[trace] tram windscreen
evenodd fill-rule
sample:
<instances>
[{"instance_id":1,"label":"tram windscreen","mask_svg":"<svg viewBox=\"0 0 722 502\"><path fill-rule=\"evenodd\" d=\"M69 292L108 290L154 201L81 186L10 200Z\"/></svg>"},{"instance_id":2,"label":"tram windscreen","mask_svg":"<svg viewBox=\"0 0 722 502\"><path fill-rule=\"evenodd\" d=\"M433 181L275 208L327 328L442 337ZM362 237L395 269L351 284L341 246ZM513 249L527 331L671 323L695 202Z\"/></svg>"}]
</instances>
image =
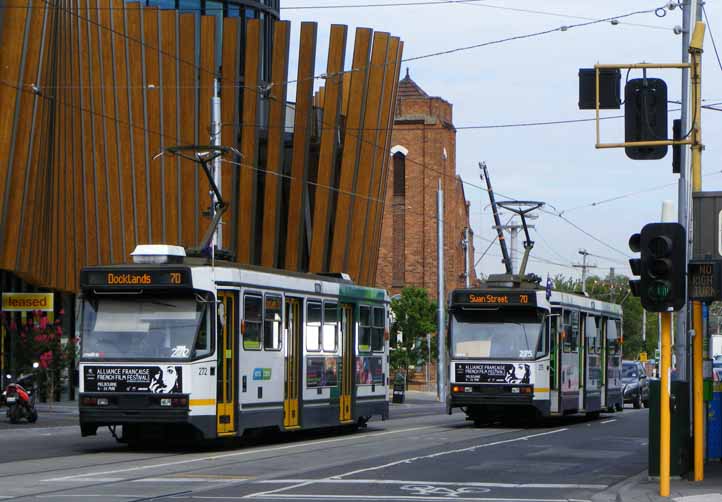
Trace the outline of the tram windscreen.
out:
<instances>
[{"instance_id":1,"label":"tram windscreen","mask_svg":"<svg viewBox=\"0 0 722 502\"><path fill-rule=\"evenodd\" d=\"M541 337L544 315L542 310L519 309L509 310L500 309L492 310L475 310L452 310L450 336L452 355L459 358L498 359L532 359L544 351Z\"/></svg>"},{"instance_id":2,"label":"tram windscreen","mask_svg":"<svg viewBox=\"0 0 722 502\"><path fill-rule=\"evenodd\" d=\"M206 309L208 304L196 301L193 297L92 297L85 300L81 320L81 334L82 356L86 358L135 360L148 359L186 359L194 355L200 345L208 345L208 332Z\"/></svg>"}]
</instances>

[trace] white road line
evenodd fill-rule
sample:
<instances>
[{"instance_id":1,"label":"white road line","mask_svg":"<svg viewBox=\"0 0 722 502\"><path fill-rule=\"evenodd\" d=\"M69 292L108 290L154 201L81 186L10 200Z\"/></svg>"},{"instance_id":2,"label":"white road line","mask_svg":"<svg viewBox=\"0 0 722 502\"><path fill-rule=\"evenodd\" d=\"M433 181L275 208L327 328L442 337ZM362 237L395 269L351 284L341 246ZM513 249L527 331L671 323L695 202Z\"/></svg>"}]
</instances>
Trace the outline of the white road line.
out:
<instances>
[{"instance_id":1,"label":"white road line","mask_svg":"<svg viewBox=\"0 0 722 502\"><path fill-rule=\"evenodd\" d=\"M408 458L378 466L361 469L342 474L316 480L312 480L304 481L298 484L255 493L246 495L244 498L256 498L260 497L307 486L321 482L323 480L328 480L339 479L364 472L381 469L404 463L408 464L417 460L437 457L454 453L469 451L482 448L526 440L538 437L561 432L568 430L567 428L563 428L543 433L536 434L505 440L482 444L460 449L449 450L427 455Z\"/></svg>"},{"instance_id":2,"label":"white road line","mask_svg":"<svg viewBox=\"0 0 722 502\"><path fill-rule=\"evenodd\" d=\"M413 457L408 458L373 467L361 469L330 477L330 479L337 479L370 471L382 469L401 464L409 464L415 461L425 459L430 459L451 454L477 450L478 449L517 442L567 431L569 428L563 428L541 433L511 439L479 444L469 447L439 452L432 454Z\"/></svg>"},{"instance_id":3,"label":"white road line","mask_svg":"<svg viewBox=\"0 0 722 502\"><path fill-rule=\"evenodd\" d=\"M437 497L427 496L414 496L354 495L307 494L298 495L287 494L269 494L250 497L257 499L281 499L285 500L289 499L332 500L342 499L347 500L371 500L420 501L425 502L448 501L487 502L487 501L502 502L570 502L570 499L530 498L477 497L457 497L441 496ZM206 496L192 495L177 498L182 498L216 500L241 500L249 497L231 496ZM578 500L575 502L592 502L588 500Z\"/></svg>"},{"instance_id":4,"label":"white road line","mask_svg":"<svg viewBox=\"0 0 722 502\"><path fill-rule=\"evenodd\" d=\"M100 476L173 466L206 461L212 461L235 457L292 449L307 446L313 446L355 440L372 438L401 433L434 428L438 427L438 425L418 427L360 435L322 440L313 440L281 446L248 450L237 452L169 462L139 466L114 470L80 474L42 480L45 481L60 481L71 480L77 478L86 478L94 476Z\"/></svg>"},{"instance_id":5,"label":"white road line","mask_svg":"<svg viewBox=\"0 0 722 502\"><path fill-rule=\"evenodd\" d=\"M331 479L327 478L318 480L302 479L271 479L254 481L253 484L295 484L304 483L333 484L385 484L402 485L423 484L443 486L479 487L496 488L541 488L564 489L588 489L601 490L606 489L609 485L599 484L558 484L522 483L501 483L479 482L463 482L404 480L372 479Z\"/></svg>"},{"instance_id":6,"label":"white road line","mask_svg":"<svg viewBox=\"0 0 722 502\"><path fill-rule=\"evenodd\" d=\"M600 422L601 424L605 424L615 422L618 420L616 419L612 419L608 420Z\"/></svg>"}]
</instances>

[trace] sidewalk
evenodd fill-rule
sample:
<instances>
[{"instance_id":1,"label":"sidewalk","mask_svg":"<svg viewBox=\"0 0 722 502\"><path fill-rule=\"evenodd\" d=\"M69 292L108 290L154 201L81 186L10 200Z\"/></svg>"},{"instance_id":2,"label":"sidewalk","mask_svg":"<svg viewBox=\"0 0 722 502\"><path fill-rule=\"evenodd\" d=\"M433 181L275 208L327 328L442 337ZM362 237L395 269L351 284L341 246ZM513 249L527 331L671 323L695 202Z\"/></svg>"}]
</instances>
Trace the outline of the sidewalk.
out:
<instances>
[{"instance_id":1,"label":"sidewalk","mask_svg":"<svg viewBox=\"0 0 722 502\"><path fill-rule=\"evenodd\" d=\"M722 502L722 463L718 462L705 464L705 479L700 482L692 482L685 479L671 479L670 497L659 497L659 481L655 479L648 479L647 470L607 489L591 498L595 502Z\"/></svg>"}]
</instances>

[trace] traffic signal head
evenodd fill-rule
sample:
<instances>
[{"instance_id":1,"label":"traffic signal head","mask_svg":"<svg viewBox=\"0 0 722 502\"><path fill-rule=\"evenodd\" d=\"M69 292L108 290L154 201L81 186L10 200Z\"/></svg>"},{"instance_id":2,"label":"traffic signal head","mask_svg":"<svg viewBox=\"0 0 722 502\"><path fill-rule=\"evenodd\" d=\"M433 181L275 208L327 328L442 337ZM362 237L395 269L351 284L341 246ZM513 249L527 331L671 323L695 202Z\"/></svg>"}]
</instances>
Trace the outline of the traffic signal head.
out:
<instances>
[{"instance_id":1,"label":"traffic signal head","mask_svg":"<svg viewBox=\"0 0 722 502\"><path fill-rule=\"evenodd\" d=\"M643 307L648 311L659 312L681 309L686 301L686 233L684 227L677 223L653 223L645 226L642 230L640 237L641 263L641 273L640 294Z\"/></svg>"},{"instance_id":2,"label":"traffic signal head","mask_svg":"<svg viewBox=\"0 0 722 502\"><path fill-rule=\"evenodd\" d=\"M640 252L641 240L641 236L638 232L629 237L629 249L635 253ZM641 276L641 258L629 258L629 263L633 276ZM639 297L641 287L639 279L629 279L629 285L632 295Z\"/></svg>"},{"instance_id":3,"label":"traffic signal head","mask_svg":"<svg viewBox=\"0 0 722 502\"><path fill-rule=\"evenodd\" d=\"M668 140L667 107L667 87L664 80L655 78L630 79L625 86L625 142ZM667 152L667 145L646 147L625 147L625 153L629 158L637 160L651 160L663 158Z\"/></svg>"}]
</instances>

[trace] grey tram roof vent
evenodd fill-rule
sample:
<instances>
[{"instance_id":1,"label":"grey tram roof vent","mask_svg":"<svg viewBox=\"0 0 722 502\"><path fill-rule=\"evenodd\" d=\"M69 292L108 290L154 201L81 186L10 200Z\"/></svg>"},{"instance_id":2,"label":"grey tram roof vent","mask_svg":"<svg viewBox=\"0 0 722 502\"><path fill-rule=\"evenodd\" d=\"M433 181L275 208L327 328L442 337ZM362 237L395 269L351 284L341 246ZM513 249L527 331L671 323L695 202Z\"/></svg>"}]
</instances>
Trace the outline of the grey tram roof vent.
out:
<instances>
[{"instance_id":1,"label":"grey tram roof vent","mask_svg":"<svg viewBox=\"0 0 722 502\"><path fill-rule=\"evenodd\" d=\"M147 244L145 245L138 245L131 254L133 258L133 263L138 264L181 264L186 256L185 250L182 246L166 245Z\"/></svg>"}]
</instances>

